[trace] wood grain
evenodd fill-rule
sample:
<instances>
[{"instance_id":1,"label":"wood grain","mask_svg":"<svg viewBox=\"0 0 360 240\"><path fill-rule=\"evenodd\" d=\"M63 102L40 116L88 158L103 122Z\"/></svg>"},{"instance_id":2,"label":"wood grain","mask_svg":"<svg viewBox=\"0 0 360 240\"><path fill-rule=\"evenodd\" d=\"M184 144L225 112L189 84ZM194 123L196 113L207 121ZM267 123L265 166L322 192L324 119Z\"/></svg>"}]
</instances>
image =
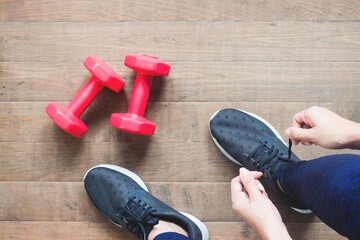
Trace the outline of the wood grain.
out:
<instances>
[{"instance_id":1,"label":"wood grain","mask_svg":"<svg viewBox=\"0 0 360 240\"><path fill-rule=\"evenodd\" d=\"M58 63L71 61L81 63L87 55L92 54L100 57L107 61L122 62L124 54L141 52L157 56L166 61L197 62L275 62L299 62L360 61L360 50L359 46L360 38L360 22L290 22L239 22L235 21L225 22L188 22L117 22L103 23L95 22L71 23L65 22L41 23L33 23L11 22L1 24L2 35L0 39L0 62L51 62Z\"/></svg>"},{"instance_id":2,"label":"wood grain","mask_svg":"<svg viewBox=\"0 0 360 240\"><path fill-rule=\"evenodd\" d=\"M81 182L3 182L0 182L0 191L2 198L0 212L0 221L76 221L103 222L105 220L91 203ZM151 193L158 198L179 211L191 213L203 221L218 221L225 222L238 220L231 208L230 186L230 182L222 183L201 183L169 182L151 182L147 184ZM279 210L282 214L285 222L319 222L320 220L312 214L302 214L298 213L286 206L278 205ZM274 202L278 201L278 197L274 196Z\"/></svg>"},{"instance_id":3,"label":"wood grain","mask_svg":"<svg viewBox=\"0 0 360 240\"><path fill-rule=\"evenodd\" d=\"M5 239L19 239L23 240L44 239L57 239L61 240L66 239L81 240L85 239L92 240L102 239L113 240L135 240L136 238L123 229L117 227L110 223L76 222L61 222L57 221L51 222L33 221L29 222L25 221L15 222L4 221L0 227L0 235ZM212 240L221 240L225 239L230 240L236 240L240 239L247 240L252 240L259 239L252 229L244 223L232 222L205 222L210 234ZM332 230L323 223L301 223L293 224L286 224L291 236L295 240L308 240L310 236L312 239L317 239L338 240L345 239Z\"/></svg>"},{"instance_id":4,"label":"wood grain","mask_svg":"<svg viewBox=\"0 0 360 240\"><path fill-rule=\"evenodd\" d=\"M50 142L76 142L80 148L83 142L95 141L98 142L147 142L151 144L155 142L197 142L212 141L209 136L208 125L209 119L217 110L230 107L255 113L268 121L282 134L290 125L294 114L299 111L314 105L319 105L319 102L228 102L221 103L201 102L177 102L173 103L161 102L154 102L149 104L146 117L158 124L155 134L150 137L128 134L120 131L109 125L109 121L110 117L113 112L126 112L128 106L122 102L118 105L118 100L114 103L103 103L100 98L84 114L82 118L89 128L89 131L80 139L75 138L59 129L51 119L45 114L46 102L0 102L0 110L3 114L0 117L0 133L0 142ZM321 102L320 105L328 108L336 112L342 116L358 122L360 121L360 110L357 103L345 103Z\"/></svg>"},{"instance_id":5,"label":"wood grain","mask_svg":"<svg viewBox=\"0 0 360 240\"><path fill-rule=\"evenodd\" d=\"M227 159L212 142L176 142L172 143L160 142L145 144L141 142L126 142L122 143L114 142L87 142L82 144L74 142L0 142L1 155L0 162L0 181L81 181L84 174L89 168L102 163L118 165L138 172L144 181L151 182L159 181L164 182L228 182L238 174L239 167ZM342 153L349 153L349 150L331 151L316 147L294 147L293 150L301 159L306 160L329 154ZM357 150L352 152L359 153Z\"/></svg>"},{"instance_id":6,"label":"wood grain","mask_svg":"<svg viewBox=\"0 0 360 240\"><path fill-rule=\"evenodd\" d=\"M231 62L224 64L220 62L170 62L172 69L169 78L156 78L153 84L149 101L154 102L266 102L329 102L333 101L340 102L359 102L360 74L360 62L328 62L315 64L310 62ZM74 62L70 61L61 63L47 62L0 62L0 101L71 101L75 95L83 86L90 77L89 72L83 67L81 62ZM113 67L124 80L126 84L124 91L119 94L113 94L106 91L100 95L106 105L112 102L119 103L129 101L135 80L135 73L124 65L119 55L119 62L113 62L107 63Z\"/></svg>"},{"instance_id":7,"label":"wood grain","mask_svg":"<svg viewBox=\"0 0 360 240\"><path fill-rule=\"evenodd\" d=\"M114 1L76 0L1 0L0 8L0 239L75 239L135 239L126 231L107 222L93 206L85 192L81 179L87 169L101 163L120 165L138 173L148 185L153 194L177 209L191 213L203 220L209 229L211 240L259 239L253 230L235 216L231 209L229 180L238 173L238 167L225 158L215 146L208 132L208 120L217 109L228 107L242 109L257 114L270 122L284 136L283 132L290 125L293 114L313 105L324 106L351 120L360 122L359 97L360 77L360 2L352 0L284 0L280 1L254 0L249 1L193 0ZM172 67L170 77L154 80L146 117L158 124L155 136L145 137L123 133L108 124L112 112L127 112L135 74L123 65L124 56L130 53L145 53L156 56L170 63ZM81 117L90 129L81 140L62 132L46 115L45 106L52 100L67 105L90 76L82 63L89 54L105 60L126 82L125 90L118 94L105 89ZM344 239L313 215L301 215L286 207L277 205L293 239ZM332 153L344 153L350 150L329 151L316 147L297 146L293 149L300 158L306 160ZM271 196L272 200L277 201L277 196Z\"/></svg>"},{"instance_id":8,"label":"wood grain","mask_svg":"<svg viewBox=\"0 0 360 240\"><path fill-rule=\"evenodd\" d=\"M189 0L178 1L174 0L154 0L150 2L125 0L121 1L105 1L100 3L94 0L88 0L85 4L82 0L69 1L62 1L48 0L44 1L28 0L13 1L11 0L3 0L0 4L0 21L21 21L25 22L34 21L133 21L220 21L228 20L245 21L269 21L284 20L288 21L311 20L311 21L358 20L360 17L359 11L360 5L358 1L346 0L342 1L330 0L321 0L315 1L307 0L262 1L254 0L252 1L238 1L234 0L224 1L219 0L211 1L202 0L196 2Z\"/></svg>"}]
</instances>

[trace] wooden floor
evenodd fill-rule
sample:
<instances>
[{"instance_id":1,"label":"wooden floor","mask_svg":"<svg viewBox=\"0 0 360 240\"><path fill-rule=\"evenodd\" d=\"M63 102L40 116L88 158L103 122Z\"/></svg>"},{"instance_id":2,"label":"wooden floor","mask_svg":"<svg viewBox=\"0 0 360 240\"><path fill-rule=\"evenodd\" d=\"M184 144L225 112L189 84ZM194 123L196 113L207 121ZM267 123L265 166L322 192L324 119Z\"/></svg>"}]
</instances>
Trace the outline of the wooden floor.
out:
<instances>
[{"instance_id":1,"label":"wooden floor","mask_svg":"<svg viewBox=\"0 0 360 240\"><path fill-rule=\"evenodd\" d=\"M206 223L212 240L258 239L254 231L232 213L230 199L230 180L239 170L217 150L208 134L208 120L217 109L228 107L241 108L259 115L271 122L281 133L289 126L293 113L313 105L325 106L352 120L360 121L360 2L355 0L276 0L272 1L174 0L135 1L131 0L88 1L74 0L1 0L0 8L0 239L113 239L122 240L135 238L104 220L95 209L85 193L82 178L87 169L101 163L116 164L134 171L142 177L154 195L179 210L192 213ZM130 53L145 53L159 57L172 65L170 77L154 81L146 116L158 124L156 132L151 138L122 133L108 124L111 113L127 111L135 74L123 65L124 56ZM118 94L105 89L82 117L90 129L80 140L60 131L45 113L45 107L51 100L67 105L90 76L81 63L90 54L103 59L123 77L126 84L125 90ZM293 239L343 239L337 234L313 215L300 215L286 207L278 206ZM304 160L333 152L315 147L297 147L293 150Z\"/></svg>"}]
</instances>

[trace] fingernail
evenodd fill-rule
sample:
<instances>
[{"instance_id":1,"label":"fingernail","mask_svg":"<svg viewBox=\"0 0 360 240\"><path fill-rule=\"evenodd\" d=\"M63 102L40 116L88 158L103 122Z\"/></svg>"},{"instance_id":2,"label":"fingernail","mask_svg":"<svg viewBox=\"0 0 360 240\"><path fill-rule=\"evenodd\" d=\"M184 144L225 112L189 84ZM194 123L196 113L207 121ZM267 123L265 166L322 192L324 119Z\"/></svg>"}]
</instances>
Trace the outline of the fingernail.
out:
<instances>
[{"instance_id":1,"label":"fingernail","mask_svg":"<svg viewBox=\"0 0 360 240\"><path fill-rule=\"evenodd\" d=\"M240 175L244 177L245 176L249 175L250 173L250 171L245 168L240 168Z\"/></svg>"}]
</instances>

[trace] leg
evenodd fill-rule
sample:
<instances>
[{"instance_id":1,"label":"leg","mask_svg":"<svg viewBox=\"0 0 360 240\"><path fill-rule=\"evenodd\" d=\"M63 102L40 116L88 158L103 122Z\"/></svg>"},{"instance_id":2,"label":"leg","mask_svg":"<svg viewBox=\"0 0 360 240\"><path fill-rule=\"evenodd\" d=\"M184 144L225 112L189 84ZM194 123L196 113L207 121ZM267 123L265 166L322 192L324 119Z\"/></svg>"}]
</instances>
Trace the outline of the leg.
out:
<instances>
[{"instance_id":1,"label":"leg","mask_svg":"<svg viewBox=\"0 0 360 240\"><path fill-rule=\"evenodd\" d=\"M184 240L189 239L187 233L183 228L176 224L171 222L161 220L160 219L158 224L154 226L150 233L149 232L148 240Z\"/></svg>"},{"instance_id":2,"label":"leg","mask_svg":"<svg viewBox=\"0 0 360 240\"><path fill-rule=\"evenodd\" d=\"M283 164L278 170L276 174L280 185L286 194L295 199L313 211L322 221L341 234L351 239L360 239L360 155L340 154L321 157L310 161L306 161L290 164Z\"/></svg>"},{"instance_id":3,"label":"leg","mask_svg":"<svg viewBox=\"0 0 360 240\"><path fill-rule=\"evenodd\" d=\"M154 240L190 240L189 238L181 234L173 232L167 232L160 234L155 237Z\"/></svg>"}]
</instances>

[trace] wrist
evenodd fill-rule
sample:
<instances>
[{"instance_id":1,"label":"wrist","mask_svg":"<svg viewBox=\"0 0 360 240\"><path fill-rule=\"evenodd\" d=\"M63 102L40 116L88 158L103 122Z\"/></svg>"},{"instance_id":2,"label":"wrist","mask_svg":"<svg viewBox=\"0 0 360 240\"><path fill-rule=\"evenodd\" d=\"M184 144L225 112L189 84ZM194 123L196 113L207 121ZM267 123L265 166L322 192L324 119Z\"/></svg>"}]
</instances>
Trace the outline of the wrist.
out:
<instances>
[{"instance_id":1,"label":"wrist","mask_svg":"<svg viewBox=\"0 0 360 240\"><path fill-rule=\"evenodd\" d=\"M282 224L282 225L274 227L272 227L262 228L259 232L259 234L262 240L290 240L292 239L289 234L285 225L286 224Z\"/></svg>"},{"instance_id":2,"label":"wrist","mask_svg":"<svg viewBox=\"0 0 360 240\"><path fill-rule=\"evenodd\" d=\"M352 122L350 122L348 129L348 134L345 135L346 139L347 138L344 145L346 148L355 149L360 149L360 123Z\"/></svg>"}]
</instances>

